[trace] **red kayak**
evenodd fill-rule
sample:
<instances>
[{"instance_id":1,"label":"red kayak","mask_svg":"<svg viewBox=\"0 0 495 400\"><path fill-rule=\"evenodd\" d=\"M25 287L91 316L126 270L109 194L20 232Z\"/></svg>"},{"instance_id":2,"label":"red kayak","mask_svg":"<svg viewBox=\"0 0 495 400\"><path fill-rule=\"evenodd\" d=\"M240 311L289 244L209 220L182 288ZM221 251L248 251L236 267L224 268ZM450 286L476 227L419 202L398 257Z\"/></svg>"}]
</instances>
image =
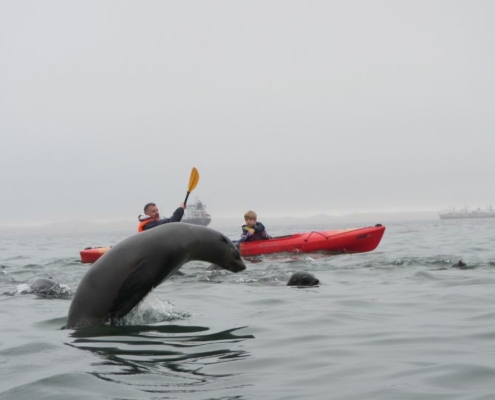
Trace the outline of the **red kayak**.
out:
<instances>
[{"instance_id":1,"label":"red kayak","mask_svg":"<svg viewBox=\"0 0 495 400\"><path fill-rule=\"evenodd\" d=\"M300 253L323 252L332 254L353 253L360 253L372 251L379 245L385 230L384 226L379 224L369 227L322 231L313 231L301 233L297 233L285 236L276 237L266 240L240 243L240 251L242 256L252 256L275 253L285 252ZM87 248L80 251L81 263L90 263L94 262L107 252L112 247L97 247L95 248Z\"/></svg>"},{"instance_id":2,"label":"red kayak","mask_svg":"<svg viewBox=\"0 0 495 400\"><path fill-rule=\"evenodd\" d=\"M273 239L250 242L244 242L240 243L240 251L242 256L251 256L283 252L309 253L314 252L324 252L336 254L347 253L360 253L372 251L377 247L381 240L385 230L384 226L378 224L372 227L322 231L313 231L272 238Z\"/></svg>"},{"instance_id":3,"label":"red kayak","mask_svg":"<svg viewBox=\"0 0 495 400\"><path fill-rule=\"evenodd\" d=\"M81 262L84 263L92 263L96 261L104 254L108 251L109 251L111 247L89 247L82 250L80 252Z\"/></svg>"}]
</instances>

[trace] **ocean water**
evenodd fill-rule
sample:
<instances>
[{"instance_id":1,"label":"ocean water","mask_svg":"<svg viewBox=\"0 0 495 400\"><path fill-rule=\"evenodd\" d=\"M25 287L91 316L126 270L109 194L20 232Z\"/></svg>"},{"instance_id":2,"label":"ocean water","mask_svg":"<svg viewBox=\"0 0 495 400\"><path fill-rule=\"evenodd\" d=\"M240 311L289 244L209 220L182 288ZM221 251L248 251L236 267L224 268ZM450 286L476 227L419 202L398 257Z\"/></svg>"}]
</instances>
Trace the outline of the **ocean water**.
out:
<instances>
[{"instance_id":1,"label":"ocean water","mask_svg":"<svg viewBox=\"0 0 495 400\"><path fill-rule=\"evenodd\" d=\"M375 251L362 254L330 256L321 254L268 256L247 262L247 271L236 274L225 271L206 271L207 263L191 262L181 269L184 275L173 277L154 290L120 327L107 326L78 330L60 329L65 323L71 296L89 266L79 262L79 250L87 246L111 245L128 236L128 232L58 235L0 235L0 399L405 399L495 399L495 219L389 223L381 243ZM309 271L320 279L319 287L295 288L284 285L294 271ZM38 277L51 278L60 284L61 294L37 295L30 290L29 281ZM345 226L318 226L268 227L271 235L326 228L346 228L370 225L350 224ZM470 269L451 268L461 258ZM237 228L224 231L230 237L237 237Z\"/></svg>"}]
</instances>

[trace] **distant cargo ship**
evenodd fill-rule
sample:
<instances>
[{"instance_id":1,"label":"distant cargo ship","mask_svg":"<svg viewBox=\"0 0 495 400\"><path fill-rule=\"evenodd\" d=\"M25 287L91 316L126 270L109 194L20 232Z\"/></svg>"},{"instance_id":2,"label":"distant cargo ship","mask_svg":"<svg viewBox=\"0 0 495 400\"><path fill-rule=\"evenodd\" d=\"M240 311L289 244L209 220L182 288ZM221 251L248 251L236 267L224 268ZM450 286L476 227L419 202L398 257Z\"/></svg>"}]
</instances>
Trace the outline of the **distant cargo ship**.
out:
<instances>
[{"instance_id":1,"label":"distant cargo ship","mask_svg":"<svg viewBox=\"0 0 495 400\"><path fill-rule=\"evenodd\" d=\"M188 203L186 208L184 218L183 216L182 222L190 223L192 224L206 226L211 222L211 216L206 211L206 205L201 202L197 197L194 203Z\"/></svg>"},{"instance_id":2,"label":"distant cargo ship","mask_svg":"<svg viewBox=\"0 0 495 400\"><path fill-rule=\"evenodd\" d=\"M440 219L458 219L481 218L495 218L495 212L491 205L485 212L479 208L473 211L469 211L465 208L459 211L453 210L449 212L439 214Z\"/></svg>"}]
</instances>

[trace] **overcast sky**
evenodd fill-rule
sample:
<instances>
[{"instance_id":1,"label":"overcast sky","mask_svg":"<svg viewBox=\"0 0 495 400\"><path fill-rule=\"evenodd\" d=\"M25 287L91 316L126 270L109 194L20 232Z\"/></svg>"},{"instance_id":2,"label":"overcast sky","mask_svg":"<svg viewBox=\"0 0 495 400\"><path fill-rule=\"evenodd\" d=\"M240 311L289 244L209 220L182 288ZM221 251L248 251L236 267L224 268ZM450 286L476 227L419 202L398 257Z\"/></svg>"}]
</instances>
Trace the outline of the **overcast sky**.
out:
<instances>
[{"instance_id":1,"label":"overcast sky","mask_svg":"<svg viewBox=\"0 0 495 400\"><path fill-rule=\"evenodd\" d=\"M495 203L494 177L495 173L495 1L392 1L132 1L0 0L0 225L81 220L105 221L135 219L146 202L156 201L163 216L169 216L185 197L191 167L199 169L200 181L191 198L199 196L213 216L242 216L248 208L257 211L259 217L320 214L339 215L355 212L440 210L455 206L485 207Z\"/></svg>"}]
</instances>

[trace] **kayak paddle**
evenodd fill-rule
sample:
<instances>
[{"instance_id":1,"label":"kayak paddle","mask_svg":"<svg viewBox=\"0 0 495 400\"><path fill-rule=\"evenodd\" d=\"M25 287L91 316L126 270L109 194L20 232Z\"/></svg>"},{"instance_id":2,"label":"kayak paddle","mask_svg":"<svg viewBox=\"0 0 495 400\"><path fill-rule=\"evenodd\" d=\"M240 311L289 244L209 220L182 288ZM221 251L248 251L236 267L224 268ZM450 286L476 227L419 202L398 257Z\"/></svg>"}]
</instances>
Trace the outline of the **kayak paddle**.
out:
<instances>
[{"instance_id":1,"label":"kayak paddle","mask_svg":"<svg viewBox=\"0 0 495 400\"><path fill-rule=\"evenodd\" d=\"M184 203L184 205L186 205L189 195L195 188L197 185L199 181L199 174L198 170L194 167L193 166L191 173L188 188L187 194Z\"/></svg>"}]
</instances>

